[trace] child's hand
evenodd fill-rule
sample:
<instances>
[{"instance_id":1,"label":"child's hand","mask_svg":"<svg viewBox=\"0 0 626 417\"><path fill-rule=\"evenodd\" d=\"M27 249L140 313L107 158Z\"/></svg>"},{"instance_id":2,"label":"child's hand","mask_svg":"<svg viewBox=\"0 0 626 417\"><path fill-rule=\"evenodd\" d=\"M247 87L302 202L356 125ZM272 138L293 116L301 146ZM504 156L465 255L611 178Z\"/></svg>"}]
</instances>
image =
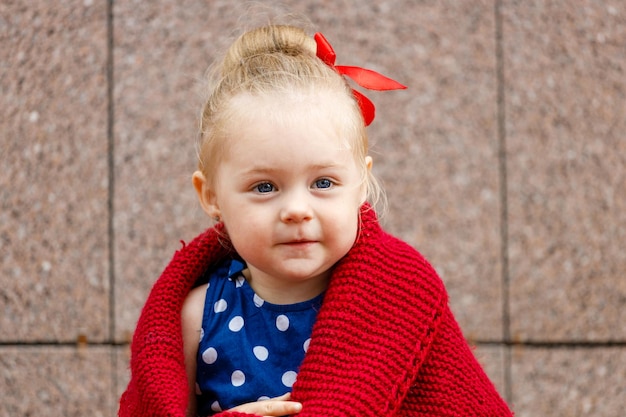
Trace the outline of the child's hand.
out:
<instances>
[{"instance_id":1,"label":"child's hand","mask_svg":"<svg viewBox=\"0 0 626 417\"><path fill-rule=\"evenodd\" d=\"M276 397L271 399L248 403L240 405L227 411L235 411L245 413L254 414L266 417L277 417L296 414L302 410L302 404L294 401L290 401L290 392L279 397Z\"/></svg>"}]
</instances>

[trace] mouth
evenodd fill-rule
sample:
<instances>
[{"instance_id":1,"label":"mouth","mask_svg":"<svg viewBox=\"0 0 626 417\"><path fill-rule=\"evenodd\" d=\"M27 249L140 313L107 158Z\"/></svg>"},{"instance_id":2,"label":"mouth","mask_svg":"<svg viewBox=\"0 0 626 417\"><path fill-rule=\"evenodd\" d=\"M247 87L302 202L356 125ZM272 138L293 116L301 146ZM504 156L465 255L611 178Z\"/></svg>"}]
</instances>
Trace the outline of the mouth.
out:
<instances>
[{"instance_id":1,"label":"mouth","mask_svg":"<svg viewBox=\"0 0 626 417\"><path fill-rule=\"evenodd\" d=\"M282 245L285 246L295 248L305 248L310 246L316 243L316 241L312 240L308 240L304 239L302 240L298 239L300 240L295 240L283 242Z\"/></svg>"}]
</instances>

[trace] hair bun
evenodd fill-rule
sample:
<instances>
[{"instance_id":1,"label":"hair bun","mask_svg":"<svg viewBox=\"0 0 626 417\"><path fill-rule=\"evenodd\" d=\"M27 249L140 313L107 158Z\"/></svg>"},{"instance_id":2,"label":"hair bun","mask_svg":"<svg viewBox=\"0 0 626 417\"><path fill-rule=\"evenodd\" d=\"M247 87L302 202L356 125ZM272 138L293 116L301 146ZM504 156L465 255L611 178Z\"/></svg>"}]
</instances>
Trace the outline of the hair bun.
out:
<instances>
[{"instance_id":1,"label":"hair bun","mask_svg":"<svg viewBox=\"0 0 626 417\"><path fill-rule=\"evenodd\" d=\"M254 29L245 33L238 38L228 50L225 58L223 62L223 72L226 73L234 69L245 61L270 54L282 54L295 57L305 55L309 58L316 55L316 45L314 40L303 30L297 27L285 25L270 25Z\"/></svg>"}]
</instances>

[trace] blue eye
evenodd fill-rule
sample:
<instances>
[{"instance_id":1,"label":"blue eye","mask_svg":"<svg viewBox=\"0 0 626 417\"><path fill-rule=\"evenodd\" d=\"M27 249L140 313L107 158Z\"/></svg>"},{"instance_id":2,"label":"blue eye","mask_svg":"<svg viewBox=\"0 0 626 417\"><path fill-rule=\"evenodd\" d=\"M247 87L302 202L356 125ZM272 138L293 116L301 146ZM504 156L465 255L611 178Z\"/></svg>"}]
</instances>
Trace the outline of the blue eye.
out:
<instances>
[{"instance_id":1,"label":"blue eye","mask_svg":"<svg viewBox=\"0 0 626 417\"><path fill-rule=\"evenodd\" d=\"M315 185L316 188L322 189L326 189L332 187L333 184L331 180L325 178L323 179L316 180Z\"/></svg>"},{"instance_id":2,"label":"blue eye","mask_svg":"<svg viewBox=\"0 0 626 417\"><path fill-rule=\"evenodd\" d=\"M260 193L269 193L275 190L274 186L270 183L262 183L255 186L255 190Z\"/></svg>"}]
</instances>

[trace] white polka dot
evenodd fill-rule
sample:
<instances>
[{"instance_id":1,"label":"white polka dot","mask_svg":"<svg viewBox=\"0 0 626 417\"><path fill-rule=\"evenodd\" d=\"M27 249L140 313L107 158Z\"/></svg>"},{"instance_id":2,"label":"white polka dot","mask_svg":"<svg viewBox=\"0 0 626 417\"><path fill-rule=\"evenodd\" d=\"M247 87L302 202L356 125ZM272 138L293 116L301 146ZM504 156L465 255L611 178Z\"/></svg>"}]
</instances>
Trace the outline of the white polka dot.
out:
<instances>
[{"instance_id":1,"label":"white polka dot","mask_svg":"<svg viewBox=\"0 0 626 417\"><path fill-rule=\"evenodd\" d=\"M215 412L219 412L223 410L222 409L218 401L214 401L211 405L211 410Z\"/></svg>"},{"instance_id":2,"label":"white polka dot","mask_svg":"<svg viewBox=\"0 0 626 417\"><path fill-rule=\"evenodd\" d=\"M292 371L288 371L283 374L281 379L283 384L287 387L292 387L296 380L297 374L296 372Z\"/></svg>"},{"instance_id":3,"label":"white polka dot","mask_svg":"<svg viewBox=\"0 0 626 417\"><path fill-rule=\"evenodd\" d=\"M231 378L231 382L233 386L238 387L244 384L245 382L245 375L242 371L238 370L237 370L232 373Z\"/></svg>"},{"instance_id":4,"label":"white polka dot","mask_svg":"<svg viewBox=\"0 0 626 417\"><path fill-rule=\"evenodd\" d=\"M265 401L270 400L270 397L266 396L262 396L260 397L259 397L257 401Z\"/></svg>"},{"instance_id":5,"label":"white polka dot","mask_svg":"<svg viewBox=\"0 0 626 417\"><path fill-rule=\"evenodd\" d=\"M243 317L239 316L235 316L230 320L228 328L233 332L237 332L239 331L243 328L244 324L244 320Z\"/></svg>"},{"instance_id":6,"label":"white polka dot","mask_svg":"<svg viewBox=\"0 0 626 417\"><path fill-rule=\"evenodd\" d=\"M262 346L256 346L253 348L253 352L255 356L258 360L263 361L267 360L269 354L268 349Z\"/></svg>"},{"instance_id":7,"label":"white polka dot","mask_svg":"<svg viewBox=\"0 0 626 417\"><path fill-rule=\"evenodd\" d=\"M241 275L237 277L236 282L236 288L238 288L242 286L245 280L245 278Z\"/></svg>"},{"instance_id":8,"label":"white polka dot","mask_svg":"<svg viewBox=\"0 0 626 417\"><path fill-rule=\"evenodd\" d=\"M224 312L227 308L228 305L226 301L227 300L221 299L214 303L214 312L217 313Z\"/></svg>"},{"instance_id":9,"label":"white polka dot","mask_svg":"<svg viewBox=\"0 0 626 417\"><path fill-rule=\"evenodd\" d=\"M202 354L202 358L205 363L210 365L211 364L215 363L217 359L217 352L215 348L209 347L211 348L206 349Z\"/></svg>"},{"instance_id":10,"label":"white polka dot","mask_svg":"<svg viewBox=\"0 0 626 417\"><path fill-rule=\"evenodd\" d=\"M304 342L303 347L303 349L306 353L307 352L310 344L311 339L309 338Z\"/></svg>"},{"instance_id":11,"label":"white polka dot","mask_svg":"<svg viewBox=\"0 0 626 417\"><path fill-rule=\"evenodd\" d=\"M256 294L255 294L253 298L254 303L256 307L260 307L264 304L264 300Z\"/></svg>"},{"instance_id":12,"label":"white polka dot","mask_svg":"<svg viewBox=\"0 0 626 417\"><path fill-rule=\"evenodd\" d=\"M204 338L204 330L202 327L200 330L200 340L201 342Z\"/></svg>"},{"instance_id":13,"label":"white polka dot","mask_svg":"<svg viewBox=\"0 0 626 417\"><path fill-rule=\"evenodd\" d=\"M279 331L286 331L289 327L289 320L287 316L283 315L279 315L276 319L276 326Z\"/></svg>"}]
</instances>

